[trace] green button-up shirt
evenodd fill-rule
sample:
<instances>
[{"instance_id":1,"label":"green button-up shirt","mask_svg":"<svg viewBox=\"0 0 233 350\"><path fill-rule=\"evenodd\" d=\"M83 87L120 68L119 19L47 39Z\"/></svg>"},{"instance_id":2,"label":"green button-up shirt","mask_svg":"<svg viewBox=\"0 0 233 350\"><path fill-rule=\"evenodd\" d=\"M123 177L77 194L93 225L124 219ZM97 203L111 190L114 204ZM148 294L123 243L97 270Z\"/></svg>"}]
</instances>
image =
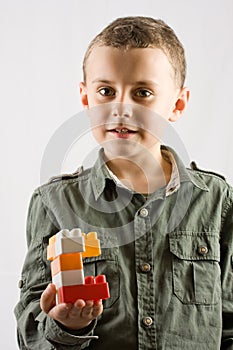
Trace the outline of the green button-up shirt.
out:
<instances>
[{"instance_id":1,"label":"green button-up shirt","mask_svg":"<svg viewBox=\"0 0 233 350\"><path fill-rule=\"evenodd\" d=\"M147 197L121 186L111 175L104 164L101 154L92 168L83 171L77 176L58 179L35 190L30 203L27 225L28 252L24 264L20 283L21 293L20 300L15 309L18 326L18 339L21 349L45 350L49 349L142 350L233 350L233 189L219 176L202 171L186 169L174 151L170 150L173 154L179 177L179 186L174 179L174 187L163 187ZM46 315L40 308L39 303L41 294L51 280L50 264L46 256L46 250L49 238L61 229L72 229L79 226L83 232L97 231L101 244L102 256L84 259L84 275L105 274L110 287L111 297L103 302L104 306L103 314L86 329L79 331L68 331Z\"/></svg>"}]
</instances>

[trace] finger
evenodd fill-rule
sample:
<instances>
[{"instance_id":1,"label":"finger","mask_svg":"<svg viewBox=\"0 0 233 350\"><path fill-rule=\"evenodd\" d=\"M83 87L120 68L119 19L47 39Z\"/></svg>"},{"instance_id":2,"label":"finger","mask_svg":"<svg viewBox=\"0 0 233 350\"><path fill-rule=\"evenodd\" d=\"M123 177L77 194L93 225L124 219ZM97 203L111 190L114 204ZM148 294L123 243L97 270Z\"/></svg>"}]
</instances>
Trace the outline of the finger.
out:
<instances>
[{"instance_id":1,"label":"finger","mask_svg":"<svg viewBox=\"0 0 233 350\"><path fill-rule=\"evenodd\" d=\"M80 317L82 312L82 310L85 306L86 305L84 300L81 299L77 299L70 311L69 316L72 318Z\"/></svg>"},{"instance_id":2,"label":"finger","mask_svg":"<svg viewBox=\"0 0 233 350\"><path fill-rule=\"evenodd\" d=\"M46 313L47 313L55 306L56 302L56 287L51 282L44 291L41 296L40 303L41 309Z\"/></svg>"},{"instance_id":3,"label":"finger","mask_svg":"<svg viewBox=\"0 0 233 350\"><path fill-rule=\"evenodd\" d=\"M74 304L75 307L79 309L81 309L86 305L85 301L81 299L77 299Z\"/></svg>"},{"instance_id":4,"label":"finger","mask_svg":"<svg viewBox=\"0 0 233 350\"><path fill-rule=\"evenodd\" d=\"M80 314L84 317L92 317L93 305L94 304L92 300L88 300L87 302L86 300L86 305L84 306L82 310L82 314Z\"/></svg>"},{"instance_id":5,"label":"finger","mask_svg":"<svg viewBox=\"0 0 233 350\"><path fill-rule=\"evenodd\" d=\"M94 301L92 300L86 300L85 304L85 308L92 308L94 303Z\"/></svg>"},{"instance_id":6,"label":"finger","mask_svg":"<svg viewBox=\"0 0 233 350\"><path fill-rule=\"evenodd\" d=\"M57 305L49 311L48 315L52 318L58 320L58 321L61 320L61 321L67 319L65 318L69 317L69 314L72 307L72 304L71 304L62 303Z\"/></svg>"},{"instance_id":7,"label":"finger","mask_svg":"<svg viewBox=\"0 0 233 350\"><path fill-rule=\"evenodd\" d=\"M97 302L94 303L92 314L93 317L96 318L101 315L101 314L103 311L103 307L102 300L99 300L97 304Z\"/></svg>"}]
</instances>

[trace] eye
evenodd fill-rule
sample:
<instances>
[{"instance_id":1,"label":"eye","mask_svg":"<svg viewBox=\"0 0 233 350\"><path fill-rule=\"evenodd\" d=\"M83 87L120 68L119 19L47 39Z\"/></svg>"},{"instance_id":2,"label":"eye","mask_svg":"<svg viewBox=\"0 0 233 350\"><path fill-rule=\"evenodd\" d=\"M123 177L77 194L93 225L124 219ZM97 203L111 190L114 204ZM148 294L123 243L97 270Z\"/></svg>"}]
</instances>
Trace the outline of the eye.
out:
<instances>
[{"instance_id":1,"label":"eye","mask_svg":"<svg viewBox=\"0 0 233 350\"><path fill-rule=\"evenodd\" d=\"M115 91L111 88L107 87L102 88L98 89L98 93L99 93L103 96L113 96L115 95Z\"/></svg>"},{"instance_id":2,"label":"eye","mask_svg":"<svg viewBox=\"0 0 233 350\"><path fill-rule=\"evenodd\" d=\"M150 97L152 94L152 92L146 89L138 89L135 94L137 97L141 97L145 98L146 97Z\"/></svg>"}]
</instances>

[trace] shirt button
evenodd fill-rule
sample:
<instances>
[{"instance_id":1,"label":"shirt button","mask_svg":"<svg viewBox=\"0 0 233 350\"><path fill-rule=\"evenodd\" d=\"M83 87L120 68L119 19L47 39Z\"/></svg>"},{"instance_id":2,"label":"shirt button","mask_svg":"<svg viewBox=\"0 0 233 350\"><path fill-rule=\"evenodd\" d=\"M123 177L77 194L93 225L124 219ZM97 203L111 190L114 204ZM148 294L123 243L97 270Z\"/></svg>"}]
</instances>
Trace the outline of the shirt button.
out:
<instances>
[{"instance_id":1,"label":"shirt button","mask_svg":"<svg viewBox=\"0 0 233 350\"><path fill-rule=\"evenodd\" d=\"M18 284L18 288L20 288L20 290L23 286L23 280L19 280Z\"/></svg>"},{"instance_id":2,"label":"shirt button","mask_svg":"<svg viewBox=\"0 0 233 350\"><path fill-rule=\"evenodd\" d=\"M142 208L140 211L140 216L143 217L147 217L148 215L148 210L146 208Z\"/></svg>"},{"instance_id":3,"label":"shirt button","mask_svg":"<svg viewBox=\"0 0 233 350\"><path fill-rule=\"evenodd\" d=\"M199 254L204 255L206 255L208 252L208 248L205 246L199 246L198 249Z\"/></svg>"},{"instance_id":4,"label":"shirt button","mask_svg":"<svg viewBox=\"0 0 233 350\"><path fill-rule=\"evenodd\" d=\"M149 327L151 326L153 322L152 318L147 316L148 317L144 317L142 320L144 326Z\"/></svg>"},{"instance_id":5,"label":"shirt button","mask_svg":"<svg viewBox=\"0 0 233 350\"><path fill-rule=\"evenodd\" d=\"M140 265L140 269L141 271L146 273L150 271L151 269L151 268L150 264L146 263L143 263Z\"/></svg>"}]
</instances>

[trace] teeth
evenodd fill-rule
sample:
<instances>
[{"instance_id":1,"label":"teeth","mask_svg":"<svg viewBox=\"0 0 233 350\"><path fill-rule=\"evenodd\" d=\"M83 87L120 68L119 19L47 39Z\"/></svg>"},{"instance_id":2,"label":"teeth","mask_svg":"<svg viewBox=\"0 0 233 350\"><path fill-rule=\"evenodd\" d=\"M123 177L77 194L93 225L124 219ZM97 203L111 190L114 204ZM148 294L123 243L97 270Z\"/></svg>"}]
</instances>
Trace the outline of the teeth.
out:
<instances>
[{"instance_id":1,"label":"teeth","mask_svg":"<svg viewBox=\"0 0 233 350\"><path fill-rule=\"evenodd\" d=\"M115 130L119 133L127 133L128 131L128 129L124 128L118 128Z\"/></svg>"}]
</instances>

